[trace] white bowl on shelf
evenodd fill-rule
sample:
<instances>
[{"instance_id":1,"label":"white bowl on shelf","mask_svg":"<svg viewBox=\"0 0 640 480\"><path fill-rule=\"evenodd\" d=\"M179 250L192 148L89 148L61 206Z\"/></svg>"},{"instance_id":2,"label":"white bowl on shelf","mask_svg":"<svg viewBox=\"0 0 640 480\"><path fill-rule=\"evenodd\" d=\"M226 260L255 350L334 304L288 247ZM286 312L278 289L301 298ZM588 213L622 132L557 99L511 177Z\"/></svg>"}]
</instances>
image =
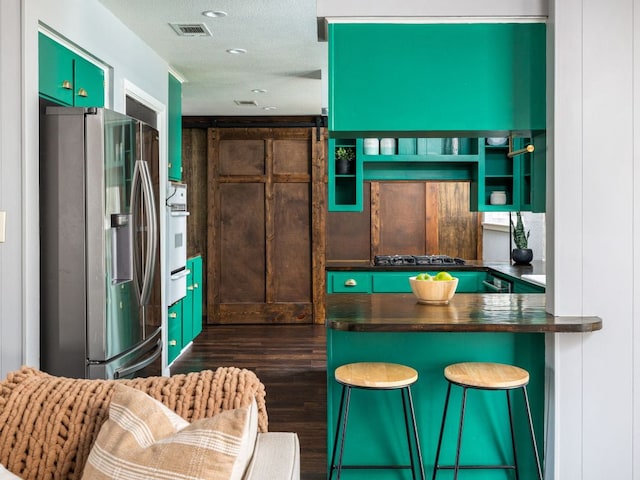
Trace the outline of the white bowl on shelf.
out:
<instances>
[{"instance_id":1,"label":"white bowl on shelf","mask_svg":"<svg viewBox=\"0 0 640 480\"><path fill-rule=\"evenodd\" d=\"M486 139L488 145L497 146L503 145L507 143L508 138L506 137L490 137Z\"/></svg>"},{"instance_id":2,"label":"white bowl on shelf","mask_svg":"<svg viewBox=\"0 0 640 480\"><path fill-rule=\"evenodd\" d=\"M490 195L490 204L493 205L505 205L507 200L506 193L505 191L493 191Z\"/></svg>"}]
</instances>

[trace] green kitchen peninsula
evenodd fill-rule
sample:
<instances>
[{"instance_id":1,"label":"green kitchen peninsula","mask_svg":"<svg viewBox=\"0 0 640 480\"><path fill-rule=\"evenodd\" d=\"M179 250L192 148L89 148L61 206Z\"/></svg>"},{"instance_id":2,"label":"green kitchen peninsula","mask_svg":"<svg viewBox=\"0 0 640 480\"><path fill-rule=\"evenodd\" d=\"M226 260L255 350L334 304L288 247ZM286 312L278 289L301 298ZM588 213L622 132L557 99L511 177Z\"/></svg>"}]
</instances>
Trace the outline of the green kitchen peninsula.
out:
<instances>
[{"instance_id":1,"label":"green kitchen peninsula","mask_svg":"<svg viewBox=\"0 0 640 480\"><path fill-rule=\"evenodd\" d=\"M346 363L364 361L396 362L410 366L419 371L419 379L412 389L426 473L430 479L446 390L443 368L449 364L464 361L487 361L514 364L530 371L529 394L538 444L543 452L547 395L545 387L545 334L593 333L603 327L599 317L555 317L545 312L545 296L540 294L489 294L457 293L448 305L420 305L412 294L328 294L326 300L328 452L332 452L341 389L332 376L335 368ZM354 390L345 446L345 464L403 464L408 462L401 404L397 392ZM508 420L504 395L494 392L470 391L463 437L461 462L474 464L503 463L511 460ZM513 395L516 418L516 439L523 480L535 479L535 466L529 440L521 395ZM453 464L461 394L454 389L440 462ZM345 479L407 479L412 477L408 470L345 470L341 477ZM478 471L464 475L476 480L509 478L504 471ZM438 477L450 478L446 472L441 472Z\"/></svg>"}]
</instances>

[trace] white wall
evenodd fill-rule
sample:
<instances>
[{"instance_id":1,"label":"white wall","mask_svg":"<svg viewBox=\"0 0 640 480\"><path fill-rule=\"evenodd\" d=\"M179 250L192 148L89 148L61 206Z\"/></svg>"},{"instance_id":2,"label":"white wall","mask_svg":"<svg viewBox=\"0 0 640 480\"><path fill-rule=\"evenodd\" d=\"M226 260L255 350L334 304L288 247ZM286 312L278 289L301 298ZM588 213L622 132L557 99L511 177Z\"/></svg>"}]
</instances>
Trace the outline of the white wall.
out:
<instances>
[{"instance_id":1,"label":"white wall","mask_svg":"<svg viewBox=\"0 0 640 480\"><path fill-rule=\"evenodd\" d=\"M638 478L639 444L631 441L639 435L637 415L639 400L633 385L638 385L637 357L640 334L636 328L638 287L633 281L639 270L638 249L638 214L636 192L638 185L638 125L640 85L638 40L633 33L640 31L640 2L625 0L594 2L583 0L550 1L550 21L555 37L551 122L553 148L551 188L552 208L548 218L553 246L546 266L551 269L550 306L556 315L595 314L603 318L604 330L593 334L556 336L550 339L555 390L556 424L555 478L564 479Z\"/></svg>"},{"instance_id":2,"label":"white wall","mask_svg":"<svg viewBox=\"0 0 640 480\"><path fill-rule=\"evenodd\" d=\"M0 243L0 372L4 377L3 373L21 363L24 349L23 338L24 315L23 308L24 276L22 275L24 255L23 243L22 186L22 169L23 147L21 140L23 128L23 117L21 89L23 74L21 67L21 0L1 0L0 5L0 43L3 47L0 54L0 210L7 212L6 239L5 243ZM7 45L12 45L11 49L3 48Z\"/></svg>"},{"instance_id":3,"label":"white wall","mask_svg":"<svg viewBox=\"0 0 640 480\"><path fill-rule=\"evenodd\" d=\"M38 136L38 62L37 34L39 26L44 26L92 55L111 68L112 78L109 103L113 109L124 112L125 84L132 86L155 101L163 108L167 105L168 64L140 40L96 0L1 0L0 5L0 143L0 210L7 210L7 242L0 245L0 377L24 364L39 366L39 337ZM161 165L166 163L166 115L160 128L162 149Z\"/></svg>"}]
</instances>

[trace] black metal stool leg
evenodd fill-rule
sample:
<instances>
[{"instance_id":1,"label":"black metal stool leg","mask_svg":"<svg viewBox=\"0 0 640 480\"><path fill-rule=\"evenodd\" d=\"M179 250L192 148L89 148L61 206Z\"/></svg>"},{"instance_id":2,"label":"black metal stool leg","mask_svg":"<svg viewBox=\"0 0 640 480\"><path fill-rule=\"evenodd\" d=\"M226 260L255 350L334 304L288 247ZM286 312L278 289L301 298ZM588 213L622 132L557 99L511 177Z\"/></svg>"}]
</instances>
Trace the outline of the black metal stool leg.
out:
<instances>
[{"instance_id":1,"label":"black metal stool leg","mask_svg":"<svg viewBox=\"0 0 640 480\"><path fill-rule=\"evenodd\" d=\"M518 465L516 448L515 439L515 433L513 419L512 409L510 399L509 390L505 390L506 397L508 410L510 428L512 448L514 465L515 475L515 480L519 480L519 470Z\"/></svg>"},{"instance_id":2,"label":"black metal stool leg","mask_svg":"<svg viewBox=\"0 0 640 480\"><path fill-rule=\"evenodd\" d=\"M337 448L340 431L342 423L342 418L346 387L343 384L342 388L341 397L338 413L337 419L338 417L334 439L333 451L330 465L329 480L333 479L333 473L335 465L335 459Z\"/></svg>"},{"instance_id":3,"label":"black metal stool leg","mask_svg":"<svg viewBox=\"0 0 640 480\"><path fill-rule=\"evenodd\" d=\"M538 475L539 480L543 480L543 475L540 461L538 451L537 444L534 431L532 418L526 385L522 387L522 389L527 413L530 432L533 447L534 451L537 469Z\"/></svg>"},{"instance_id":4,"label":"black metal stool leg","mask_svg":"<svg viewBox=\"0 0 640 480\"><path fill-rule=\"evenodd\" d=\"M410 425L413 430L413 437L416 447L418 465L421 476L420 475L421 480L426 480L419 438L415 413L410 386L409 386L401 390L403 403L403 408L407 433L407 437L410 459L412 474L412 478L415 480L415 465L411 440ZM410 420L407 415L407 402L409 406ZM405 392L406 394L406 401L405 398Z\"/></svg>"},{"instance_id":5,"label":"black metal stool leg","mask_svg":"<svg viewBox=\"0 0 640 480\"><path fill-rule=\"evenodd\" d=\"M448 383L447 393L446 394L442 419L441 425L438 442L436 450L436 454L434 464L434 469L432 477L432 480L436 480L436 476L438 471L438 465L441 448L446 418L450 396L451 390L451 383Z\"/></svg>"},{"instance_id":6,"label":"black metal stool leg","mask_svg":"<svg viewBox=\"0 0 640 480\"><path fill-rule=\"evenodd\" d=\"M412 444L410 427L409 420L407 413L407 401L405 395L405 388L401 388L400 393L402 398L403 412L405 425L408 450L410 462L411 471L413 480L416 480L415 473L415 464L413 451Z\"/></svg>"},{"instance_id":7,"label":"black metal stool leg","mask_svg":"<svg viewBox=\"0 0 640 480\"><path fill-rule=\"evenodd\" d=\"M347 386L346 391L345 408L344 413L342 435L339 456L338 462L337 473L337 480L339 480L341 475L344 450L344 446L346 435L349 411L351 391L351 387Z\"/></svg>"},{"instance_id":8,"label":"black metal stool leg","mask_svg":"<svg viewBox=\"0 0 640 480\"><path fill-rule=\"evenodd\" d=\"M467 391L467 387L463 387L461 411L458 436L456 453L454 469L454 480L457 480L460 467L460 458L461 444L463 429L463 425L465 412Z\"/></svg>"},{"instance_id":9,"label":"black metal stool leg","mask_svg":"<svg viewBox=\"0 0 640 480\"><path fill-rule=\"evenodd\" d=\"M340 449L337 467L337 479L339 480L341 474L345 440L349 409L351 387L343 385L338 417L338 422L335 437L329 479L333 479L333 473L336 468L335 458L339 437L340 439ZM342 436L339 435L342 429Z\"/></svg>"}]
</instances>

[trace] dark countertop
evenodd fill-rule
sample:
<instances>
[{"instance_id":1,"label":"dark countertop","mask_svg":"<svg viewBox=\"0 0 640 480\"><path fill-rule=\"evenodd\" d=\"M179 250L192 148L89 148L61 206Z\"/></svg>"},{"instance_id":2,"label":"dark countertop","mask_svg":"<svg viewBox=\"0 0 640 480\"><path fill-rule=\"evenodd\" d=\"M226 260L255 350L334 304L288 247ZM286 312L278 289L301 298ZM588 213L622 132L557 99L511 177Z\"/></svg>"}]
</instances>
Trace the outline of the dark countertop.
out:
<instances>
[{"instance_id":1,"label":"dark countertop","mask_svg":"<svg viewBox=\"0 0 640 480\"><path fill-rule=\"evenodd\" d=\"M593 332L602 328L602 321L599 317L589 316L556 317L545 312L545 296L540 294L456 294L447 305L427 305L419 304L413 294L385 294L331 294L326 297L326 326L334 330L368 332L503 332L528 333Z\"/></svg>"},{"instance_id":2,"label":"dark countertop","mask_svg":"<svg viewBox=\"0 0 640 480\"><path fill-rule=\"evenodd\" d=\"M493 271L507 275L526 282L531 283L527 280L520 277L524 274L546 274L545 262L535 261L528 265L514 265L510 263L498 263L490 262L486 263L478 261L471 260L462 265L441 264L427 265L403 265L377 266L368 261L327 261L325 271L332 271L437 271L446 270L451 272L460 271Z\"/></svg>"}]
</instances>

